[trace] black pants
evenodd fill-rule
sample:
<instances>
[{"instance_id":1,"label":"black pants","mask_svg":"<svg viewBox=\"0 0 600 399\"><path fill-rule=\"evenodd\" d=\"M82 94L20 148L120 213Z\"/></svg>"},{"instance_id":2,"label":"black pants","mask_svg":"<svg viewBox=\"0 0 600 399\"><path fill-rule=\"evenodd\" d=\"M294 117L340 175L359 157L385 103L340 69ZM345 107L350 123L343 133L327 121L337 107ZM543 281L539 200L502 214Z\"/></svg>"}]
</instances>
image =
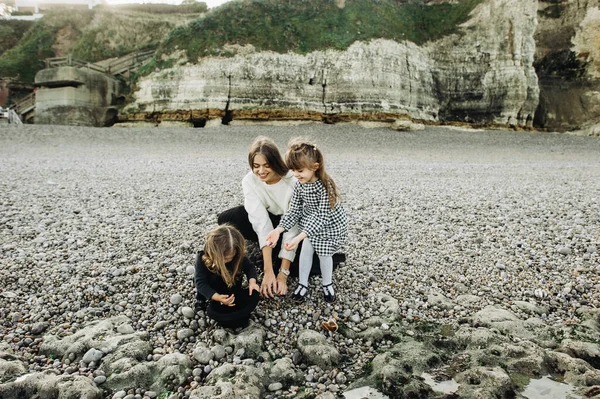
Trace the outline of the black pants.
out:
<instances>
[{"instance_id":1,"label":"black pants","mask_svg":"<svg viewBox=\"0 0 600 399\"><path fill-rule=\"evenodd\" d=\"M258 243L258 237L249 220L247 211L244 206L239 206L225 211L218 215L218 225L228 223L236 227L247 240ZM277 276L281 263L281 259L279 259L279 254L283 240L281 238L273 249L272 254L273 271ZM296 251L296 256L290 267L290 275L294 277L298 277L299 265L299 256L302 245L301 241ZM310 275L320 275L320 269L318 255L315 253ZM274 228L278 226L281 216L268 213ZM337 266L334 259L334 268Z\"/></svg>"},{"instance_id":2,"label":"black pants","mask_svg":"<svg viewBox=\"0 0 600 399\"><path fill-rule=\"evenodd\" d=\"M248 293L248 288L235 288L231 291L235 296L235 306L226 306L216 301L210 300L207 311L208 316L219 323L222 327L231 328L245 327L248 325L251 313L256 307L260 298L258 292L254 291L251 296Z\"/></svg>"}]
</instances>

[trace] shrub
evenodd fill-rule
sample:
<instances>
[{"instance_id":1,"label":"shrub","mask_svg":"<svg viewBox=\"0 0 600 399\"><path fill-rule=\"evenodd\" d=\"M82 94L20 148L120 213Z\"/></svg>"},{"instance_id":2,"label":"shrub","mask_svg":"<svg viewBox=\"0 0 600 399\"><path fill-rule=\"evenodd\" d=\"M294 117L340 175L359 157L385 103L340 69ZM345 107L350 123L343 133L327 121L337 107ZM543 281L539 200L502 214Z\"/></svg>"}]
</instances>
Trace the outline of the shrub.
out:
<instances>
[{"instance_id":1,"label":"shrub","mask_svg":"<svg viewBox=\"0 0 600 399\"><path fill-rule=\"evenodd\" d=\"M456 32L459 24L467 20L469 13L483 0L459 0L454 3L429 3L422 0L399 1L395 0L357 0L347 1L344 8L338 8L334 1L312 0L245 0L226 3L187 25L174 30L164 42L159 52L167 53L173 49L185 49L191 62L208 55L223 55L223 45L228 44L252 44L259 50L268 50L284 53L289 51L303 53L330 48L345 49L357 40L366 41L377 38L396 40L409 40L419 44Z\"/></svg>"}]
</instances>

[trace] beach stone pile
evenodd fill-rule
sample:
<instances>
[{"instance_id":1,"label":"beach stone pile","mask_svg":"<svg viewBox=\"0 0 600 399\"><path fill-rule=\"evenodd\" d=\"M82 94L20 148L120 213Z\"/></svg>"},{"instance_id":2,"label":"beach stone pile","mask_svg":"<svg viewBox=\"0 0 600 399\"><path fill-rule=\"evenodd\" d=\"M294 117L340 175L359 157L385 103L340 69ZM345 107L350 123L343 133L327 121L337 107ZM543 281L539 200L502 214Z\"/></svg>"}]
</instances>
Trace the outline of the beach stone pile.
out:
<instances>
[{"instance_id":1,"label":"beach stone pile","mask_svg":"<svg viewBox=\"0 0 600 399\"><path fill-rule=\"evenodd\" d=\"M91 129L39 126L0 129L0 331L0 397L95 398L322 397L335 398L360 385L369 385L392 397L440 397L421 375L428 373L437 381L457 381L456 395L464 398L519 394L529 379L548 374L557 375L583 395L599 391L600 225L599 217L600 143L595 138L519 132L466 132L442 128L410 132L343 126L306 125L293 127L237 126L209 129ZM215 226L218 212L243 203L240 182L248 167L245 160L248 143L259 134L273 137L283 148L290 136L312 136L328 157L328 170L340 187L351 222L345 261L333 273L338 300L334 305L324 302L318 276L311 278L307 302L297 305L287 296L261 301L245 330L222 329L208 318L204 309L194 311L194 260L207 232ZM322 329L322 322L337 321L336 332ZM256 262L259 249L249 243L249 256Z\"/></svg>"}]
</instances>

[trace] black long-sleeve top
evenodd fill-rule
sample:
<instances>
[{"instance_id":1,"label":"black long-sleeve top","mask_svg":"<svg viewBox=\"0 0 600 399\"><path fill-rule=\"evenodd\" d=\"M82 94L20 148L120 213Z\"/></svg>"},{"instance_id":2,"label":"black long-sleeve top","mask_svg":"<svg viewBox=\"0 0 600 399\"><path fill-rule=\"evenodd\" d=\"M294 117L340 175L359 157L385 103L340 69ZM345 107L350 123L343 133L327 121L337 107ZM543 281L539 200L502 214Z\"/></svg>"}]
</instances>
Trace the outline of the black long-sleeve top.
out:
<instances>
[{"instance_id":1,"label":"black long-sleeve top","mask_svg":"<svg viewBox=\"0 0 600 399\"><path fill-rule=\"evenodd\" d=\"M198 252L195 267L196 298L200 300L202 296L210 301L215 293L229 295L233 293L233 290L241 288L242 282L241 274L236 278L232 287L228 287L225 282L219 274L211 272L206 266L202 260L203 251ZM242 269L248 280L257 278L257 274L255 266L249 261L247 257L244 257L242 261ZM233 270L233 263L231 262L225 264L226 266L232 273Z\"/></svg>"}]
</instances>

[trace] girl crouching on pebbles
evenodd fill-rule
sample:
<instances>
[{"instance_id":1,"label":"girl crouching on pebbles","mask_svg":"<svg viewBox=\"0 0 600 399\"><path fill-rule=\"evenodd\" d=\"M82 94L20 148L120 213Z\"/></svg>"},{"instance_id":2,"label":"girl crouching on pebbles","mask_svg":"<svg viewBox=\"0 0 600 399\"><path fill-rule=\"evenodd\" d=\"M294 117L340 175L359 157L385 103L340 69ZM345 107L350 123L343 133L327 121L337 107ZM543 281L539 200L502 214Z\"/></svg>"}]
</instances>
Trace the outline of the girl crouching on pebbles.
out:
<instances>
[{"instance_id":1,"label":"girl crouching on pebbles","mask_svg":"<svg viewBox=\"0 0 600 399\"><path fill-rule=\"evenodd\" d=\"M246 251L244 238L238 230L228 224L219 226L210 232L207 236L204 250L198 253L195 268L196 302L198 306L207 300L210 301L207 311L208 316L216 321L222 326L228 328L244 327L248 325L251 312L255 309L259 300L259 288L256 282L257 275L255 267L245 256ZM248 280L248 289L242 288L242 269Z\"/></svg>"},{"instance_id":2,"label":"girl crouching on pebbles","mask_svg":"<svg viewBox=\"0 0 600 399\"><path fill-rule=\"evenodd\" d=\"M299 283L292 297L295 301L301 302L305 300L305 296L308 291L308 281L312 263L313 253L316 252L319 258L321 271L324 297L325 301L331 303L336 300L333 285L333 255L345 243L347 236L347 218L346 213L339 201L339 195L336 185L326 172L322 153L314 144L296 139L290 143L286 156L286 164L293 172L298 181L294 188L289 209L282 218L277 228L272 231L267 237L268 244L274 247L279 239L281 233L289 230L298 224L300 232L295 238L284 244L285 250L294 250L304 239L299 260Z\"/></svg>"}]
</instances>

